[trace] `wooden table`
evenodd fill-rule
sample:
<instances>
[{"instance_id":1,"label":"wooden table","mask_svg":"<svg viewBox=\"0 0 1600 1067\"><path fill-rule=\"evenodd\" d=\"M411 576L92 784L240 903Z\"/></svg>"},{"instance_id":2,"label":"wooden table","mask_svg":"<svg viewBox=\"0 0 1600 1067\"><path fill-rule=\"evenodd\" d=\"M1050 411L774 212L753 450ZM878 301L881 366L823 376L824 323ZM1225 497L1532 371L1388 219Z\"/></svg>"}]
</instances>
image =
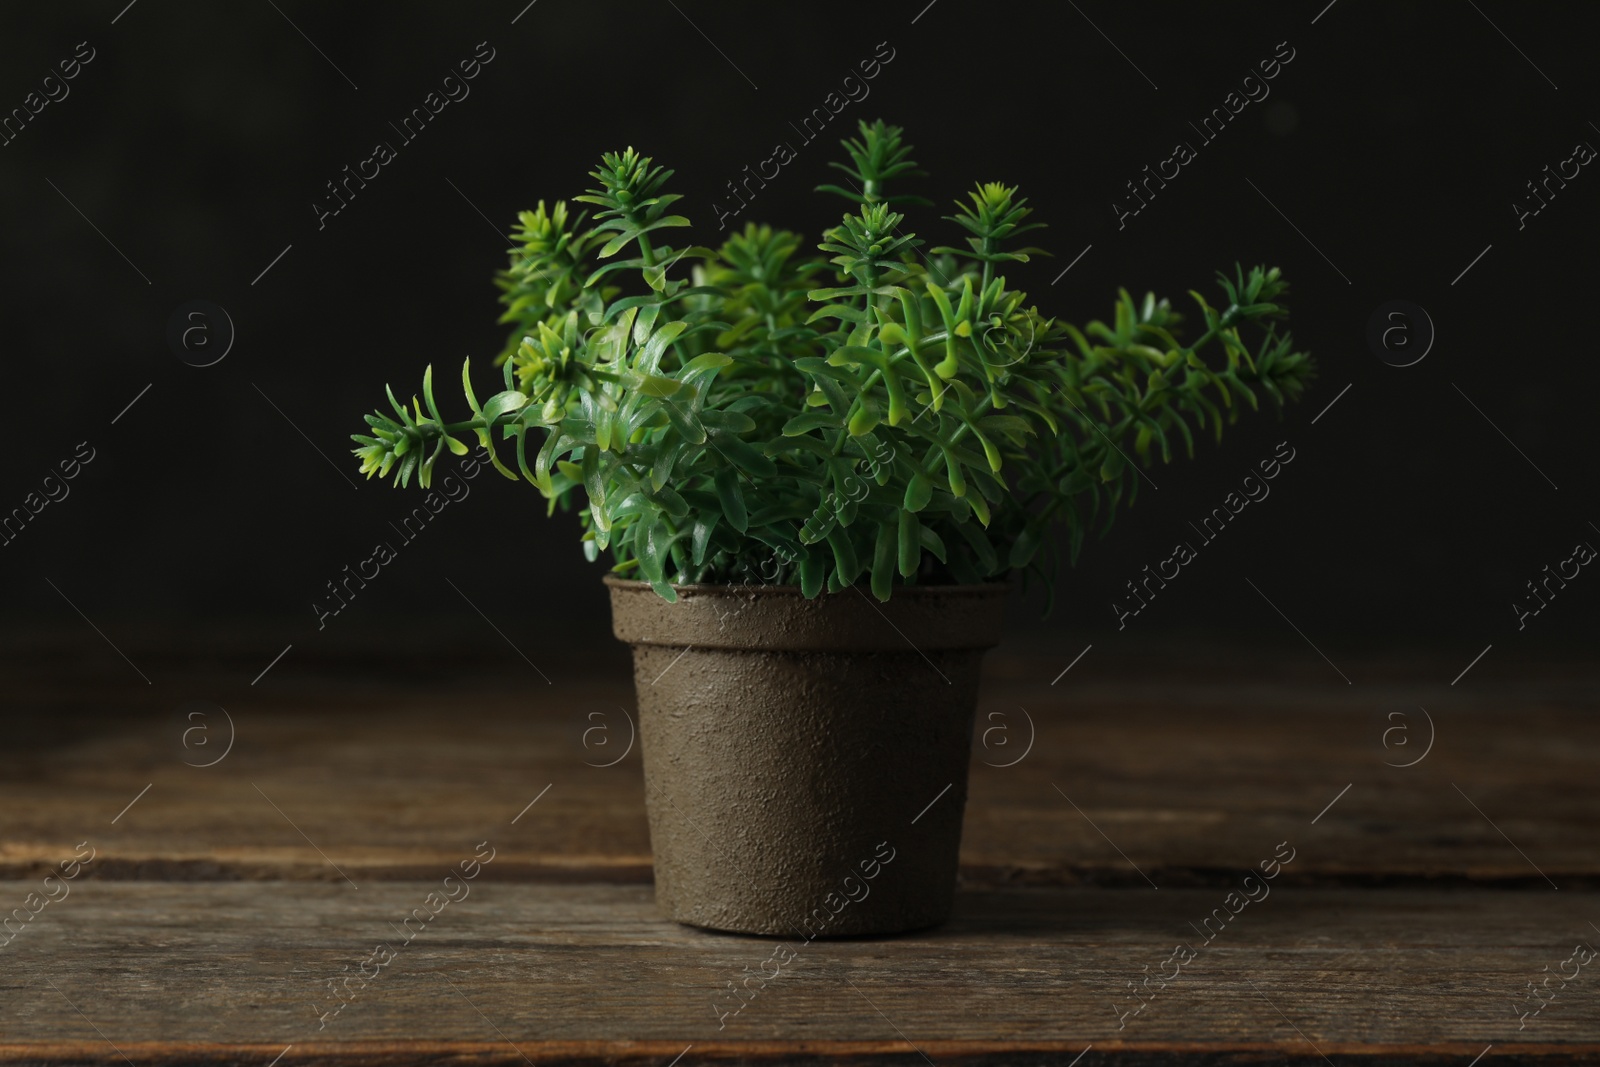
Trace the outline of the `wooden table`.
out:
<instances>
[{"instance_id":1,"label":"wooden table","mask_svg":"<svg viewBox=\"0 0 1600 1067\"><path fill-rule=\"evenodd\" d=\"M974 758L955 918L942 929L883 939L814 942L734 1015L728 984L758 970L776 942L686 929L654 914L638 748L606 768L627 742L632 683L621 655L547 660L551 685L531 671L408 660L374 684L384 659L288 661L260 686L243 686L227 663L191 666L189 691L227 692L235 743L212 767L228 731L221 717L180 718L175 693L129 694L113 666L71 671L73 690L62 691L63 660L30 658L0 761L0 912L55 894L0 950L0 1060L10 1063L466 1064L951 1063L1397 1063L1600 1063L1600 965L1579 967L1576 944L1600 945L1600 825L1594 671L1580 660L1448 685L1458 661L1412 657L1340 662L1349 686L1306 651L1247 654L1186 646L1122 657L1098 651L1050 684L1083 644L1018 646L990 657L980 727ZM464 898L425 906L450 869L492 850ZM1266 897L1232 909L1247 872L1292 850ZM381 941L394 956L331 1000L328 980L354 974ZM407 941L399 927L419 907L433 918ZM64 882L58 865L93 848L95 857ZM1197 928L1217 908L1231 919L1207 940ZM1531 1016L1530 984L1548 981L1547 1006ZM1179 941L1194 956L1161 987Z\"/></svg>"}]
</instances>

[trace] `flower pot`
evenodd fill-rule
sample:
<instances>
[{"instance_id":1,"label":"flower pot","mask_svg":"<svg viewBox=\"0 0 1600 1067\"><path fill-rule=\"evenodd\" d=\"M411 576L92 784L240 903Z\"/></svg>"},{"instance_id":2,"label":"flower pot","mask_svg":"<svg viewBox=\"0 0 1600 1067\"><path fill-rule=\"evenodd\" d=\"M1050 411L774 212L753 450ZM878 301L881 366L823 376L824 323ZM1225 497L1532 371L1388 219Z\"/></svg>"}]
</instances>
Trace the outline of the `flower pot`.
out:
<instances>
[{"instance_id":1,"label":"flower pot","mask_svg":"<svg viewBox=\"0 0 1600 1067\"><path fill-rule=\"evenodd\" d=\"M718 930L805 938L889 933L937 925L948 916L953 900L981 658L998 640L1007 585L902 587L883 605L854 589L807 600L792 586L681 586L677 604L664 601L645 583L608 578L616 637L632 645L657 901L664 914L681 923Z\"/></svg>"}]
</instances>

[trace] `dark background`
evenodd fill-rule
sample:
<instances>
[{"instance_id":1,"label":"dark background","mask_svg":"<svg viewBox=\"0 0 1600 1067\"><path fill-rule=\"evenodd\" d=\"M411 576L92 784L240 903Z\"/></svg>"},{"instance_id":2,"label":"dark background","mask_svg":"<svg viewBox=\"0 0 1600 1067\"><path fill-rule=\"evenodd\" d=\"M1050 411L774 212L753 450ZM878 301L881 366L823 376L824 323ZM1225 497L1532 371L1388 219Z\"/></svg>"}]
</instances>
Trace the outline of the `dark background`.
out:
<instances>
[{"instance_id":1,"label":"dark background","mask_svg":"<svg viewBox=\"0 0 1600 1067\"><path fill-rule=\"evenodd\" d=\"M1245 5L904 2L759 6L709 2L537 3L334 5L97 0L71 11L10 5L0 17L0 110L9 112L84 40L97 56L0 154L4 204L6 440L0 509L10 510L85 439L97 457L0 555L3 621L15 633L56 628L81 638L84 656L123 669L72 607L119 645L168 641L199 649L248 632L260 663L291 641L303 656L328 638L468 642L510 656L463 593L522 650L609 639L601 566L583 561L573 515L548 519L533 487L484 475L320 634L310 604L344 565L363 559L419 497L358 479L348 440L389 383L408 396L435 362L447 396L465 354L486 372L504 337L493 283L516 210L583 192L600 152L633 144L671 167L697 242L720 241L710 204L726 182L788 140L800 154L742 215L816 235L844 206L812 191L858 118L904 125L929 176L914 188L942 205L907 222L934 245L958 236L938 217L978 179L1017 183L1050 228L1037 236L1055 255L1007 272L1045 312L1078 322L1108 314L1117 288L1154 289L1180 305L1234 261L1278 263L1290 279L1295 336L1321 361L1314 389L1283 417L1248 418L1190 462L1155 469L1136 506L1063 577L1057 611L1041 623L1037 593L1010 614L1014 631L1060 644L1063 664L1087 642L1128 645L1160 633L1276 643L1297 659L1314 655L1263 595L1334 660L1357 645L1435 645L1462 664L1492 641L1495 660L1593 641L1598 579L1584 573L1520 633L1510 605L1527 581L1600 535L1590 448L1597 377L1590 322L1599 175L1591 165L1520 232L1510 204L1580 141L1597 144L1592 12L1568 4L1307 2ZM1295 463L1120 634L1109 602L1285 439ZM1381 363L1364 340L1369 313L1393 298L1425 306L1439 334L1428 358L1406 369ZM182 364L165 340L169 316L191 298L222 304L238 330L231 354L207 369ZM790 129L886 40L896 56L819 141L803 147ZM1218 139L1202 148L1190 128L1285 40L1296 56ZM485 40L496 58L410 145L389 129ZM1110 203L1181 138L1200 155L1121 231ZM312 202L383 139L399 156L320 232Z\"/></svg>"}]
</instances>

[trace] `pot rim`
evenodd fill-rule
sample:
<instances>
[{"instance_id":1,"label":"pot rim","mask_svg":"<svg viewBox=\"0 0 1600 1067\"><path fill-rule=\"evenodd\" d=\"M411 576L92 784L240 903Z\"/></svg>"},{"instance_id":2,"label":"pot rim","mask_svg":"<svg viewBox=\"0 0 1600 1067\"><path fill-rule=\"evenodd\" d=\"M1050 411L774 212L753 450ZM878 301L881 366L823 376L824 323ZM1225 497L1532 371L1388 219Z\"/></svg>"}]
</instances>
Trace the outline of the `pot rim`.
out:
<instances>
[{"instance_id":1,"label":"pot rim","mask_svg":"<svg viewBox=\"0 0 1600 1067\"><path fill-rule=\"evenodd\" d=\"M794 585L711 583L673 584L672 588L681 593L704 596L751 595L802 595L801 587ZM990 593L1009 592L1019 586L1013 579L975 584L940 584L895 586L889 602L902 595L969 595L977 593ZM650 582L605 574L601 581L608 587L623 590L643 589L654 591ZM869 593L866 589L855 586L860 592ZM882 603L873 598L873 604Z\"/></svg>"},{"instance_id":2,"label":"pot rim","mask_svg":"<svg viewBox=\"0 0 1600 1067\"><path fill-rule=\"evenodd\" d=\"M613 608L613 634L629 645L743 651L862 653L936 650L982 650L999 642L1004 606L1012 590L1011 584L907 586L883 604L859 586L855 598L844 591L806 599L798 586L754 586L703 584L678 586L676 603L663 599L648 582L607 576L604 580Z\"/></svg>"}]
</instances>

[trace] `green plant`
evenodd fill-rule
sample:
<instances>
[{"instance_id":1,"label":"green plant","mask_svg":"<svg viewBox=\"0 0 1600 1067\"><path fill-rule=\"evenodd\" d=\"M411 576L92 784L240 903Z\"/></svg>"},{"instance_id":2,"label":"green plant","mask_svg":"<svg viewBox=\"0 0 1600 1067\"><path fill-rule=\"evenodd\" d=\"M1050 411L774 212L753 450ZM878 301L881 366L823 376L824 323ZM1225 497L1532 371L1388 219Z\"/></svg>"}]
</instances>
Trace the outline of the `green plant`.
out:
<instances>
[{"instance_id":1,"label":"green plant","mask_svg":"<svg viewBox=\"0 0 1600 1067\"><path fill-rule=\"evenodd\" d=\"M828 256L802 255L799 236L751 223L717 249L664 243L688 219L667 212L679 196L661 191L672 174L632 150L605 156L581 202L595 207L593 218L560 202L521 214L510 266L498 278L512 334L500 359L504 388L479 403L466 364L461 379L471 417L447 422L434 399L431 365L409 409L388 392L395 413L366 416L371 433L354 437L364 473L426 484L443 450L468 451L458 435L475 434L503 475L532 482L554 507L570 505L581 490L585 553L612 552L617 573L640 575L671 601L674 583L731 582L753 575L798 584L808 597L853 586L865 576L879 600L897 583L987 581L1019 568L1053 572L1056 522L1065 525L1074 559L1088 530L1137 496L1139 479L1129 464L1194 453L1194 429L1221 429L1265 395L1277 408L1301 394L1313 365L1278 328L1286 285L1275 267L1219 276L1227 304L1218 309L1194 292L1206 332L1186 346L1168 301L1120 292L1112 321L1079 328L1043 316L997 272L1038 252L1014 242L1040 226L1012 187L983 183L947 218L963 231L967 248L937 247L925 253L894 207L927 202L886 193L888 181L917 173L899 129L878 122L845 143L851 187L823 186L857 204L818 246Z\"/></svg>"}]
</instances>

